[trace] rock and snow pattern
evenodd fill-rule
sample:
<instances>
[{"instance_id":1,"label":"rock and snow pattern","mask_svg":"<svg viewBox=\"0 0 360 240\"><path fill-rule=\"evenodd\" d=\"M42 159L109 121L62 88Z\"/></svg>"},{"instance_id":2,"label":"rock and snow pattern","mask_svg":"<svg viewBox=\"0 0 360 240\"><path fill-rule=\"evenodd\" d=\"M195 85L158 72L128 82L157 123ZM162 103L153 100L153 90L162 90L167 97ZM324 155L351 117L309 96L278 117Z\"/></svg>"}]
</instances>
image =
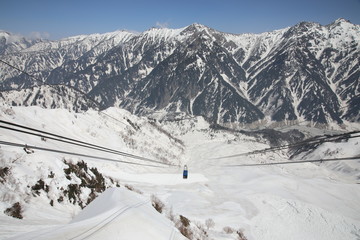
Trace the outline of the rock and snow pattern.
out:
<instances>
[{"instance_id":1,"label":"rock and snow pattern","mask_svg":"<svg viewBox=\"0 0 360 240\"><path fill-rule=\"evenodd\" d=\"M89 98L98 100L102 108L120 106L138 115L149 115L159 111L201 116L213 123L226 123L231 122L250 123L265 120L269 122L298 121L306 121L321 124L335 123L339 125L359 121L360 31L360 26L339 18L334 22L325 26L315 23L303 22L291 27L261 34L233 34L223 33L197 23L180 29L161 29L153 28L138 34L123 31L85 36L76 36L56 41L36 40L27 40L4 32L0 33L0 54L2 61L26 71L37 79L32 78L1 62L0 83L0 91L20 90L44 84L69 86L85 93ZM43 103L23 101L22 105L42 105ZM7 93L9 101L13 98Z\"/></svg>"}]
</instances>

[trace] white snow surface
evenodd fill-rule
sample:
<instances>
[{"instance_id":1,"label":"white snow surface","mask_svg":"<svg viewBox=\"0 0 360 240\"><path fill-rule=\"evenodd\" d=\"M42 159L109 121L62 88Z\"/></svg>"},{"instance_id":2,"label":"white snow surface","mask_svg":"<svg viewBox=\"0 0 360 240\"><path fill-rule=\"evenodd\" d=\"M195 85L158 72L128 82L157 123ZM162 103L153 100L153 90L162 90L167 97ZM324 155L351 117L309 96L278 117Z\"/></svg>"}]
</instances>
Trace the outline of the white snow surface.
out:
<instances>
[{"instance_id":1,"label":"white snow surface","mask_svg":"<svg viewBox=\"0 0 360 240\"><path fill-rule=\"evenodd\" d=\"M0 239L25 239L184 239L167 218L165 214L161 215L152 208L149 201L151 195L156 195L174 214L186 216L193 224L204 224L207 219L213 219L216 225L209 230L209 239L238 239L236 234L225 234L223 227L230 227L236 230L240 229L249 240L292 239L296 240L311 239L321 240L360 239L360 195L359 180L353 177L360 168L360 161L354 161L346 165L316 164L309 163L273 166L249 167L225 167L229 164L255 163L277 161L289 161L286 152L280 152L219 159L219 157L254 151L270 146L263 140L237 133L209 130L208 124L200 118L168 123L162 126L167 131L167 135L154 130L146 119L133 116L126 111L114 108L108 109L106 113L125 123L121 123L95 112L75 113L60 109L50 110L34 107L2 107L0 115L1 120L10 121L29 126L42 128L47 131L138 155L146 156L148 149L143 146L150 144L151 148L167 149L168 152L157 151L162 156L167 156L176 164L187 164L189 171L189 179L182 179L182 169L177 167L153 168L67 156L71 161L85 160L91 167L95 167L105 175L117 180L122 184L120 188L114 188L107 190L83 210L66 201L50 206L48 197L57 194L56 186L61 187L67 183L66 178L60 176L63 171L63 155L38 151L33 154L28 155L21 149L1 145L1 167L10 163L13 185L0 184ZM344 157L360 155L359 138L354 138L347 142L323 144L307 158L312 159L316 157ZM95 155L100 153L50 141L44 143L39 139L22 134L0 129L0 140L18 142L55 148L61 146L64 150L82 152ZM33 185L38 179L48 175L51 169L57 177L48 184L54 188L48 195L32 196L28 194L27 185ZM4 214L4 210L18 200L24 205L23 220L15 219ZM141 130L133 132L126 124L125 117L140 126ZM168 133L184 142L184 149L167 137ZM124 138L127 132L131 136L136 147L126 144ZM126 190L123 185L130 185L141 191L142 195ZM105 157L115 157L105 153ZM157 157L155 153L150 157Z\"/></svg>"},{"instance_id":2,"label":"white snow surface","mask_svg":"<svg viewBox=\"0 0 360 240\"><path fill-rule=\"evenodd\" d=\"M141 197L140 195L123 188L110 188L92 202L71 221L67 224L46 229L18 235L8 239L102 239L167 239L185 239L173 225L171 221L166 219L153 208L148 198Z\"/></svg>"}]
</instances>

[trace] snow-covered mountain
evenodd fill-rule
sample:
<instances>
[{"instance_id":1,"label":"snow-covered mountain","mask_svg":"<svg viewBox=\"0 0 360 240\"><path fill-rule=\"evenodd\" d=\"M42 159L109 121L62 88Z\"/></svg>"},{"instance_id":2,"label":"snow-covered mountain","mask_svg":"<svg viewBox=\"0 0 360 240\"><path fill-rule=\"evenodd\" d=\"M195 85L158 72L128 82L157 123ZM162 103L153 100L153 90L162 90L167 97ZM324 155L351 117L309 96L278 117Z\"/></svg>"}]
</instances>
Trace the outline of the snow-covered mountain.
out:
<instances>
[{"instance_id":1,"label":"snow-covered mountain","mask_svg":"<svg viewBox=\"0 0 360 240\"><path fill-rule=\"evenodd\" d=\"M341 124L345 121L359 122L359 117L360 36L360 26L339 18L334 23L324 26L316 23L304 22L288 28L260 34L235 34L223 33L199 24L195 24L179 29L161 29L153 28L142 33L131 33L124 31L67 38L57 41L36 41L23 43L8 40L9 36L1 34L1 59L26 71L41 81L37 81L1 62L1 90L28 88L40 83L69 85L86 93L89 98L98 100L103 107L120 106L140 115L153 113L162 110L172 114L180 112L190 115L202 116L212 123L236 122L249 123L263 120L279 122L286 121L311 121L317 123L334 123Z\"/></svg>"},{"instance_id":2,"label":"snow-covered mountain","mask_svg":"<svg viewBox=\"0 0 360 240\"><path fill-rule=\"evenodd\" d=\"M59 67L63 66L66 62L81 61L81 58L85 58L90 63L96 59L99 55L120 44L134 34L123 31L112 32L113 33L102 34L84 35L66 38L58 41L50 41L42 40L38 42L34 41L28 44L26 48L21 44L24 40L22 38L20 43L15 40L9 41L10 37L0 36L5 49L12 49L12 51L9 50L2 55L2 60L24 70L34 76L35 79L21 73L12 67L6 66L2 71L3 81L2 89L17 89L24 88L43 83L60 84L64 83L64 79L60 81L56 79L50 81L49 75ZM81 83L70 85L76 87L80 90L86 90L85 86L78 87ZM67 67L66 71L73 74L74 69ZM77 62L75 68L82 71L81 67ZM71 81L77 81L76 78ZM92 84L96 85L96 81Z\"/></svg>"},{"instance_id":3,"label":"snow-covered mountain","mask_svg":"<svg viewBox=\"0 0 360 240\"><path fill-rule=\"evenodd\" d=\"M40 106L44 108L50 109L59 108L72 110L77 112L84 111L90 109L95 109L99 108L99 104L95 102L88 98L82 93L72 87L67 86L63 85L42 85L38 87L26 88L18 90L12 90L0 92L0 98L2 101L7 102L13 106Z\"/></svg>"}]
</instances>

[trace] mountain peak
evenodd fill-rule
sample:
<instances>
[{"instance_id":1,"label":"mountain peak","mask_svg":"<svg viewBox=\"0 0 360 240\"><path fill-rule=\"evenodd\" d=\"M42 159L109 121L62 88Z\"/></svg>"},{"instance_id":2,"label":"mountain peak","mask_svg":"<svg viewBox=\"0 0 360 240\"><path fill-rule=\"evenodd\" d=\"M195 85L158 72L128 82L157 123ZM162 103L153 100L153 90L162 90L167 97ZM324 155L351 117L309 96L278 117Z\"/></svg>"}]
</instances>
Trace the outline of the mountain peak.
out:
<instances>
[{"instance_id":1,"label":"mountain peak","mask_svg":"<svg viewBox=\"0 0 360 240\"><path fill-rule=\"evenodd\" d=\"M320 25L321 24L314 22L310 22L305 21L301 22L295 25L294 28L305 30L308 30L314 27L319 27Z\"/></svg>"},{"instance_id":2,"label":"mountain peak","mask_svg":"<svg viewBox=\"0 0 360 240\"><path fill-rule=\"evenodd\" d=\"M339 36L341 35L342 37L340 38L344 38L344 36L348 36L351 35L354 37L350 37L359 40L359 35L360 25L358 25L354 24L347 20L342 18L340 18L338 19L332 23L326 26L330 31L334 33L336 32Z\"/></svg>"},{"instance_id":3,"label":"mountain peak","mask_svg":"<svg viewBox=\"0 0 360 240\"><path fill-rule=\"evenodd\" d=\"M208 28L208 27L202 24L198 23L194 23L189 26L191 26L199 29Z\"/></svg>"},{"instance_id":4,"label":"mountain peak","mask_svg":"<svg viewBox=\"0 0 360 240\"><path fill-rule=\"evenodd\" d=\"M330 27L330 29L341 27L339 28L349 29L353 29L351 28L357 29L359 25L356 25L350 22L350 21L343 18L340 18L336 20L332 23L326 26Z\"/></svg>"},{"instance_id":5,"label":"mountain peak","mask_svg":"<svg viewBox=\"0 0 360 240\"><path fill-rule=\"evenodd\" d=\"M148 30L138 35L146 38L155 39L173 39L177 37L184 29L184 28L177 29L163 28L153 27Z\"/></svg>"},{"instance_id":6,"label":"mountain peak","mask_svg":"<svg viewBox=\"0 0 360 240\"><path fill-rule=\"evenodd\" d=\"M11 34L9 32L2 30L0 30L0 37L4 36L5 37L9 36Z\"/></svg>"},{"instance_id":7,"label":"mountain peak","mask_svg":"<svg viewBox=\"0 0 360 240\"><path fill-rule=\"evenodd\" d=\"M6 38L4 39L8 42L6 43L11 43L24 41L25 38L23 36L14 34L11 33L6 31L0 30L0 38Z\"/></svg>"},{"instance_id":8,"label":"mountain peak","mask_svg":"<svg viewBox=\"0 0 360 240\"><path fill-rule=\"evenodd\" d=\"M206 29L208 29L210 28L206 26L198 23L194 23L185 28L186 31L194 32L198 32Z\"/></svg>"},{"instance_id":9,"label":"mountain peak","mask_svg":"<svg viewBox=\"0 0 360 240\"><path fill-rule=\"evenodd\" d=\"M336 20L335 21L333 24L350 23L352 23L350 21L343 18L340 18Z\"/></svg>"}]
</instances>

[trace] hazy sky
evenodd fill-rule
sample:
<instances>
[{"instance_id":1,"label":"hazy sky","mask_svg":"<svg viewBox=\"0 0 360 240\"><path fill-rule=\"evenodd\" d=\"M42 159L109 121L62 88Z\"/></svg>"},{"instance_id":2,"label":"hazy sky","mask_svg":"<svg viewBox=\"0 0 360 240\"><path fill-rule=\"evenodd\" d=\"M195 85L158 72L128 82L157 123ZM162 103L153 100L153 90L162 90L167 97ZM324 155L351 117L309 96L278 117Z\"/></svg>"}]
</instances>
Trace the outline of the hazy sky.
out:
<instances>
[{"instance_id":1,"label":"hazy sky","mask_svg":"<svg viewBox=\"0 0 360 240\"><path fill-rule=\"evenodd\" d=\"M302 21L317 22L324 25L329 24L339 18L344 18L356 24L360 24L360 0L303 0L299 1L285 0L178 0L99 0L95 1L91 0L0 0L0 29L25 36L41 36L46 38L55 39L74 35L109 32L122 29L141 32L153 27L181 28L194 23L199 23L223 32L238 33L257 33L279 29L290 26Z\"/></svg>"}]
</instances>

